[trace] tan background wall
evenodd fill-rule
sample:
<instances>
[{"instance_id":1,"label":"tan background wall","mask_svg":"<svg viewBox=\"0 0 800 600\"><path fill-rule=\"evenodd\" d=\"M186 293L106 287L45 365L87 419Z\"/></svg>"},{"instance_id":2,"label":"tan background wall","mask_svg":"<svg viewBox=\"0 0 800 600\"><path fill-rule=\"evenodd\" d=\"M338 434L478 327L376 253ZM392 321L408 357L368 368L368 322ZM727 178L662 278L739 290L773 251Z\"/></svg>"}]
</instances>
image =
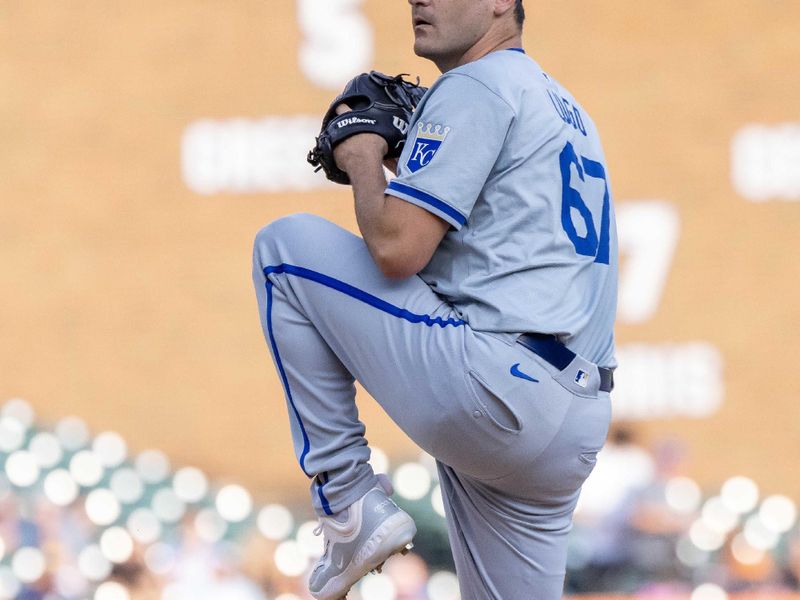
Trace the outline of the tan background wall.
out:
<instances>
[{"instance_id":1,"label":"tan background wall","mask_svg":"<svg viewBox=\"0 0 800 600\"><path fill-rule=\"evenodd\" d=\"M169 0L140 2L0 0L0 271L4 282L0 306L0 397L25 396L46 421L77 413L95 430L114 429L125 435L134 450L159 446L178 464L194 464L259 490L280 493L306 485L291 456L282 394L261 336L250 279L251 240L260 225L284 214L309 210L356 230L347 190L199 195L188 188L181 175L181 136L198 119L260 118L271 115L321 115L334 92L306 79L298 67L298 47L303 43L294 2ZM748 202L731 185L731 141L744 124L799 122L800 3L712 0L655 3L630 0L529 1L525 48L580 99L602 130L617 204L637 199L662 199L674 205L681 219L680 238L657 312L643 323L620 323L620 343L705 341L719 349L724 363L725 396L721 408L710 417L648 420L637 423L648 439L674 434L689 442L691 474L712 485L734 474L750 475L766 490L800 495L794 457L800 445L800 383L794 358L800 354L799 203L786 201ZM436 70L412 54L408 3L397 0L367 0L362 7L375 36L374 68L417 73L429 84ZM361 404L370 439L395 454L413 454L413 448L365 397Z\"/></svg>"}]
</instances>

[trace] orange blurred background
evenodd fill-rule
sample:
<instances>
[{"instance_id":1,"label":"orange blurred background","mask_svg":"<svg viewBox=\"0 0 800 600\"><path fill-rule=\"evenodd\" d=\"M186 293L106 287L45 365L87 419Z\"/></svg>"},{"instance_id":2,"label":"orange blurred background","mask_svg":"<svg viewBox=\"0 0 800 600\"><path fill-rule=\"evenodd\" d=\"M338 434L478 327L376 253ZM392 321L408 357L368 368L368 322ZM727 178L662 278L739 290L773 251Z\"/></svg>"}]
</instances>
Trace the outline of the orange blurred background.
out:
<instances>
[{"instance_id":1,"label":"orange blurred background","mask_svg":"<svg viewBox=\"0 0 800 600\"><path fill-rule=\"evenodd\" d=\"M351 76L365 70L413 73L430 85L437 75L433 66L413 55L408 3L371 0L298 0L283 2L177 0L118 3L96 0L66 3L12 0L0 3L0 263L5 286L0 303L0 399L25 397L44 424L77 414L96 432L113 430L125 437L131 453L159 447L175 465L194 465L219 481L241 483L260 497L296 503L308 486L292 455L283 393L262 338L250 276L251 241L261 225L292 212L314 212L357 232L349 189L330 185L304 161L327 105ZM795 453L800 447L800 384L791 357L800 354L800 294L796 264L800 251L800 79L798 75L800 2L753 0L646 3L629 0L566 0L555 3L527 1L526 52L575 94L603 133L619 224L621 257L618 386L613 397L616 426L655 456L672 443L680 457L673 473L714 491L733 476L748 477L764 496L777 493L800 501ZM418 457L418 451L361 390L359 407L370 440L397 462ZM772 591L743 598L786 598Z\"/></svg>"}]
</instances>

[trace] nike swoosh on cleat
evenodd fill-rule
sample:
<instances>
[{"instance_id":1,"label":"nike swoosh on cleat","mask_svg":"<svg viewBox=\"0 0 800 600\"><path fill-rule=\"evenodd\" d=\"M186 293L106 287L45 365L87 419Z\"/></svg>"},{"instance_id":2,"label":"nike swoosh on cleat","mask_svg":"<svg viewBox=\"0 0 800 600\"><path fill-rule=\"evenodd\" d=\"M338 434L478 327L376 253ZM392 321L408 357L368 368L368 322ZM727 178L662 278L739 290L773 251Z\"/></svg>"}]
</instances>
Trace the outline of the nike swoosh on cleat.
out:
<instances>
[{"instance_id":1,"label":"nike swoosh on cleat","mask_svg":"<svg viewBox=\"0 0 800 600\"><path fill-rule=\"evenodd\" d=\"M513 376L533 382L538 382L540 381L523 372L519 370L520 363L517 363L511 366L510 372Z\"/></svg>"}]
</instances>

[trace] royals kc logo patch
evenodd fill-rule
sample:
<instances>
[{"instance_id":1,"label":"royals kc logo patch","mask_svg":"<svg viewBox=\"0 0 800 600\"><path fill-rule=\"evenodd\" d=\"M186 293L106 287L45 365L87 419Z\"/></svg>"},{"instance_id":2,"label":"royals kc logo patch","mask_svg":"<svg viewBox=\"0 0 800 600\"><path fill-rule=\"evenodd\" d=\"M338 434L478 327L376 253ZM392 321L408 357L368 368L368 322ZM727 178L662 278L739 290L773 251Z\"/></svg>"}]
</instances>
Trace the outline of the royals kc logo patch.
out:
<instances>
[{"instance_id":1,"label":"royals kc logo patch","mask_svg":"<svg viewBox=\"0 0 800 600\"><path fill-rule=\"evenodd\" d=\"M406 165L411 172L416 172L429 164L435 156L451 129L450 127L444 127L441 125L431 123L427 124L420 122L417 125L417 135L409 158Z\"/></svg>"}]
</instances>

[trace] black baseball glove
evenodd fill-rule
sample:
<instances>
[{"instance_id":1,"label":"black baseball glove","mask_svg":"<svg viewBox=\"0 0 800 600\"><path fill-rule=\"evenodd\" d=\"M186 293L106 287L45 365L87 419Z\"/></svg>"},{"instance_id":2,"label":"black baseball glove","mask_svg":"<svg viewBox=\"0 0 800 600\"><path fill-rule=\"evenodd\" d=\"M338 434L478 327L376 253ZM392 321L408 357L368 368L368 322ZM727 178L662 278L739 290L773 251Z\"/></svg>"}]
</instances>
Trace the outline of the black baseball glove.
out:
<instances>
[{"instance_id":1,"label":"black baseball glove","mask_svg":"<svg viewBox=\"0 0 800 600\"><path fill-rule=\"evenodd\" d=\"M416 83L405 81L402 74L392 77L373 71L356 76L348 83L342 93L331 104L323 119L321 130L314 147L309 151L307 161L318 170L323 169L328 180L342 184L350 184L348 174L337 167L333 154L334 148L350 136L361 133L376 133L387 141L389 149L384 158L395 158L400 156L404 145L412 113L427 89ZM353 110L338 116L335 109L342 104L346 104Z\"/></svg>"}]
</instances>

